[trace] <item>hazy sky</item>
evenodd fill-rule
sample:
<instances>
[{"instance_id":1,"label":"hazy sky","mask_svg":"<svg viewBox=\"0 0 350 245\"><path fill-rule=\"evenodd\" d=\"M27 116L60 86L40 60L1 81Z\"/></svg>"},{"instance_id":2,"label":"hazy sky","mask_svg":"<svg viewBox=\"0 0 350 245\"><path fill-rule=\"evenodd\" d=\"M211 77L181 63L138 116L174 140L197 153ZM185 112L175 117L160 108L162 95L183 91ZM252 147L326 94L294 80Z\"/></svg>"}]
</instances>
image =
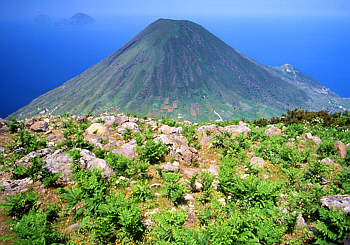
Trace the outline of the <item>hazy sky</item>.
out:
<instances>
[{"instance_id":1,"label":"hazy sky","mask_svg":"<svg viewBox=\"0 0 350 245\"><path fill-rule=\"evenodd\" d=\"M122 15L131 16L151 16L175 18L203 17L238 16L335 16L350 17L350 0L174 0L170 1L160 0L61 0L0 0L0 18L5 19L22 19L31 18L38 14L46 14L58 18L68 17L77 12L84 12L94 16L105 17Z\"/></svg>"}]
</instances>

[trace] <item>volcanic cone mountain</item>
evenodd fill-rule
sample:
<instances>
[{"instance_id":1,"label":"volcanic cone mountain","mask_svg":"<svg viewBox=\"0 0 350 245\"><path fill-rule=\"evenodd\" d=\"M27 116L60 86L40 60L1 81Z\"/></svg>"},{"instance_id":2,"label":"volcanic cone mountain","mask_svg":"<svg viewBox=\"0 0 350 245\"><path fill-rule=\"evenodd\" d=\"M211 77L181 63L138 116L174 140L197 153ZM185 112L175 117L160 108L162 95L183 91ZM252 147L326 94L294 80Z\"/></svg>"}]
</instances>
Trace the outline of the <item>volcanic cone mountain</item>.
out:
<instances>
[{"instance_id":1,"label":"volcanic cone mountain","mask_svg":"<svg viewBox=\"0 0 350 245\"><path fill-rule=\"evenodd\" d=\"M242 54L228 45L199 25L190 21L180 20L159 19L150 25L118 50L81 74L66 82L61 86L39 97L13 114L18 117L25 117L32 116L40 112L53 114L66 113L80 114L90 111L97 113L108 111L135 112L144 115L175 117L180 117L191 120L213 120L220 119L269 117L297 107L302 109L335 111L344 110L349 106L349 100L340 97L318 82L297 70L290 65L284 65L280 67L271 67L260 64Z\"/></svg>"}]
</instances>

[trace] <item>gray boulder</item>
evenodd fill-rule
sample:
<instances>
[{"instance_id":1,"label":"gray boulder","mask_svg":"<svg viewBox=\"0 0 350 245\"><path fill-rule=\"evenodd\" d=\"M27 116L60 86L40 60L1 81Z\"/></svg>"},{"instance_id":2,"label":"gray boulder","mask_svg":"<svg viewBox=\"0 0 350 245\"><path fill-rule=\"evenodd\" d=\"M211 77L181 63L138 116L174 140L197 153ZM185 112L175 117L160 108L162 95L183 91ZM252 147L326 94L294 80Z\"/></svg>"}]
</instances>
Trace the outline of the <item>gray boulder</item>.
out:
<instances>
[{"instance_id":1,"label":"gray boulder","mask_svg":"<svg viewBox=\"0 0 350 245\"><path fill-rule=\"evenodd\" d=\"M61 182L68 183L72 182L71 177L72 170L70 168L72 164L72 160L70 156L61 149L58 150L57 150L53 153L49 155L48 155L43 159L46 164L45 163L44 169L46 169L53 174L60 173L61 175L59 179L63 181Z\"/></svg>"},{"instance_id":2,"label":"gray boulder","mask_svg":"<svg viewBox=\"0 0 350 245\"><path fill-rule=\"evenodd\" d=\"M31 125L30 129L36 132L44 132L48 130L49 124L47 122L43 121L38 121Z\"/></svg>"},{"instance_id":3,"label":"gray boulder","mask_svg":"<svg viewBox=\"0 0 350 245\"><path fill-rule=\"evenodd\" d=\"M159 128L161 129L159 129L162 134L181 134L183 129L181 128L183 127L171 127L167 125L164 125Z\"/></svg>"},{"instance_id":4,"label":"gray boulder","mask_svg":"<svg viewBox=\"0 0 350 245\"><path fill-rule=\"evenodd\" d=\"M306 133L305 136L305 138L311 140L316 144L319 144L323 141L317 136L312 136L312 134L310 133Z\"/></svg>"},{"instance_id":5,"label":"gray boulder","mask_svg":"<svg viewBox=\"0 0 350 245\"><path fill-rule=\"evenodd\" d=\"M334 143L334 146L338 154L338 156L344 159L346 157L347 153L346 147L344 143L340 141L338 141Z\"/></svg>"},{"instance_id":6,"label":"gray boulder","mask_svg":"<svg viewBox=\"0 0 350 245\"><path fill-rule=\"evenodd\" d=\"M127 157L132 160L135 158L135 151L136 147L133 145L129 144L125 144L119 149L113 149L112 152L113 153L121 155L125 155L123 156Z\"/></svg>"},{"instance_id":7,"label":"gray boulder","mask_svg":"<svg viewBox=\"0 0 350 245\"><path fill-rule=\"evenodd\" d=\"M251 132L250 128L247 127L243 125L229 125L231 126L227 126L220 129L224 132L226 132L231 133L233 137L235 137L239 134L243 133L244 134L248 133L250 130Z\"/></svg>"},{"instance_id":8,"label":"gray boulder","mask_svg":"<svg viewBox=\"0 0 350 245\"><path fill-rule=\"evenodd\" d=\"M163 164L165 165L161 165L160 168L161 169L163 170L161 171L168 172L174 172L172 173L176 172L179 172L180 168L179 170L179 167L168 164Z\"/></svg>"},{"instance_id":9,"label":"gray boulder","mask_svg":"<svg viewBox=\"0 0 350 245\"><path fill-rule=\"evenodd\" d=\"M98 169L103 170L102 175L103 177L108 178L112 176L114 172L113 171L106 161L102 159L96 157L95 154L85 149L81 149L80 151L81 155L80 163L86 168L84 169L91 169L95 168Z\"/></svg>"},{"instance_id":10,"label":"gray boulder","mask_svg":"<svg viewBox=\"0 0 350 245\"><path fill-rule=\"evenodd\" d=\"M324 197L320 200L322 204L330 209L342 211L340 212L345 213L349 213L350 211L350 195L334 195L330 196Z\"/></svg>"},{"instance_id":11,"label":"gray boulder","mask_svg":"<svg viewBox=\"0 0 350 245\"><path fill-rule=\"evenodd\" d=\"M250 163L254 166L261 168L263 168L264 167L266 163L265 162L262 158L258 157L252 157L250 161Z\"/></svg>"},{"instance_id":12,"label":"gray boulder","mask_svg":"<svg viewBox=\"0 0 350 245\"><path fill-rule=\"evenodd\" d=\"M265 129L265 134L268 135L282 135L282 130L278 128L273 125L271 126L266 130Z\"/></svg>"}]
</instances>

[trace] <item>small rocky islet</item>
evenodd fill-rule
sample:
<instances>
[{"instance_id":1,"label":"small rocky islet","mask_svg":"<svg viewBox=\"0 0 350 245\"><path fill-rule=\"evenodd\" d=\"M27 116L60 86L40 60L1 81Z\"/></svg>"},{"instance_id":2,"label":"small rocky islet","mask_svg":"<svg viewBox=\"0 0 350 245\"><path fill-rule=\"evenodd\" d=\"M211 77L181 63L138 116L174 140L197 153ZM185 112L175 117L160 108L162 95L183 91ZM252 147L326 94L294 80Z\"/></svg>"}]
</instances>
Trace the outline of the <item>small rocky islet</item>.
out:
<instances>
[{"instance_id":1,"label":"small rocky islet","mask_svg":"<svg viewBox=\"0 0 350 245\"><path fill-rule=\"evenodd\" d=\"M6 243L63 244L232 244L241 243L266 244L343 243L349 237L350 227L350 153L350 113L311 112L295 110L281 117L248 121L235 120L226 122L198 123L163 118L159 119L120 114L108 115L42 115L20 121L13 118L0 121L0 150L1 240Z\"/></svg>"}]
</instances>

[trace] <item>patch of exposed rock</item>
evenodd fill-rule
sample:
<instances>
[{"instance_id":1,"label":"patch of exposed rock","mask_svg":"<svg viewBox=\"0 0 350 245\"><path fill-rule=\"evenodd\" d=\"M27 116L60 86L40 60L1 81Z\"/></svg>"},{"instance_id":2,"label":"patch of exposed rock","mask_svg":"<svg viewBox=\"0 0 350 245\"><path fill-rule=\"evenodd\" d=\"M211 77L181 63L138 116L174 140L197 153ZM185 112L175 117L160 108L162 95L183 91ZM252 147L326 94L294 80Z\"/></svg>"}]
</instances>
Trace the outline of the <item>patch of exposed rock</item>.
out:
<instances>
[{"instance_id":1,"label":"patch of exposed rock","mask_svg":"<svg viewBox=\"0 0 350 245\"><path fill-rule=\"evenodd\" d=\"M282 130L278 128L273 125L271 126L267 129L265 130L265 134L268 135L282 135Z\"/></svg>"},{"instance_id":2,"label":"patch of exposed rock","mask_svg":"<svg viewBox=\"0 0 350 245\"><path fill-rule=\"evenodd\" d=\"M46 141L51 142L57 143L60 142L64 141L66 139L62 136L64 135L58 134L50 134L52 135L48 135L46 138Z\"/></svg>"},{"instance_id":3,"label":"patch of exposed rock","mask_svg":"<svg viewBox=\"0 0 350 245\"><path fill-rule=\"evenodd\" d=\"M57 173L61 173L60 180L65 183L67 183L71 182L71 178L70 178L72 171L70 168L72 164L72 160L70 156L61 149L57 150L51 154L47 155L43 160L47 164L43 168L49 171L49 172L54 174Z\"/></svg>"},{"instance_id":4,"label":"patch of exposed rock","mask_svg":"<svg viewBox=\"0 0 350 245\"><path fill-rule=\"evenodd\" d=\"M334 195L330 196L324 197L320 200L322 204L330 209L338 210L342 212L343 213L349 213L350 211L350 195Z\"/></svg>"},{"instance_id":5,"label":"patch of exposed rock","mask_svg":"<svg viewBox=\"0 0 350 245\"><path fill-rule=\"evenodd\" d=\"M102 136L95 134L86 134L84 137L85 140L90 143L98 147L102 148L102 146L101 142L107 140L107 136Z\"/></svg>"},{"instance_id":6,"label":"patch of exposed rock","mask_svg":"<svg viewBox=\"0 0 350 245\"><path fill-rule=\"evenodd\" d=\"M306 133L305 136L305 138L311 140L316 144L319 144L323 141L317 136L312 136L312 134L310 133Z\"/></svg>"},{"instance_id":7,"label":"patch of exposed rock","mask_svg":"<svg viewBox=\"0 0 350 245\"><path fill-rule=\"evenodd\" d=\"M85 133L89 135L90 135L107 136L108 134L108 130L106 126L105 126L101 123L93 123L90 127L86 129Z\"/></svg>"},{"instance_id":8,"label":"patch of exposed rock","mask_svg":"<svg viewBox=\"0 0 350 245\"><path fill-rule=\"evenodd\" d=\"M329 158L324 158L326 159L322 159L321 162L322 163L329 166L333 167L342 168L342 166L336 163L331 159Z\"/></svg>"},{"instance_id":9,"label":"patch of exposed rock","mask_svg":"<svg viewBox=\"0 0 350 245\"><path fill-rule=\"evenodd\" d=\"M5 120L0 118L0 134L2 134L8 131L8 129L6 125L6 121Z\"/></svg>"},{"instance_id":10,"label":"patch of exposed rock","mask_svg":"<svg viewBox=\"0 0 350 245\"><path fill-rule=\"evenodd\" d=\"M221 131L231 133L232 136L235 137L239 134L244 133L242 134L246 134L250 131L252 131L247 126L243 125L229 125L231 126L227 126L219 129L221 129Z\"/></svg>"},{"instance_id":11,"label":"patch of exposed rock","mask_svg":"<svg viewBox=\"0 0 350 245\"><path fill-rule=\"evenodd\" d=\"M132 160L135 158L135 152L136 146L129 144L125 144L123 145L122 145L120 149L113 149L112 152L113 153L121 155L125 155L123 156L127 157Z\"/></svg>"},{"instance_id":12,"label":"patch of exposed rock","mask_svg":"<svg viewBox=\"0 0 350 245\"><path fill-rule=\"evenodd\" d=\"M337 152L338 156L344 159L346 157L347 153L346 147L344 143L340 141L336 141L334 144L334 146Z\"/></svg>"},{"instance_id":13,"label":"patch of exposed rock","mask_svg":"<svg viewBox=\"0 0 350 245\"><path fill-rule=\"evenodd\" d=\"M216 125L206 125L197 128L198 135L198 139L200 143L201 147L205 148L206 147L211 147L212 137L214 135L220 134L221 133L218 129Z\"/></svg>"},{"instance_id":14,"label":"patch of exposed rock","mask_svg":"<svg viewBox=\"0 0 350 245\"><path fill-rule=\"evenodd\" d=\"M38 121L36 122L30 126L30 129L36 132L44 132L48 130L49 126L48 122L44 121Z\"/></svg>"},{"instance_id":15,"label":"patch of exposed rock","mask_svg":"<svg viewBox=\"0 0 350 245\"><path fill-rule=\"evenodd\" d=\"M252 157L250 161L250 163L254 166L261 168L263 168L264 167L266 163L265 162L262 158L258 157Z\"/></svg>"},{"instance_id":16,"label":"patch of exposed rock","mask_svg":"<svg viewBox=\"0 0 350 245\"><path fill-rule=\"evenodd\" d=\"M11 180L7 180L3 181L2 185L4 188L4 192L6 193L19 192L23 192L27 190L27 186L33 184L33 180L30 178L24 178L26 179Z\"/></svg>"},{"instance_id":17,"label":"patch of exposed rock","mask_svg":"<svg viewBox=\"0 0 350 245\"><path fill-rule=\"evenodd\" d=\"M167 125L164 125L159 128L161 129L159 129L162 134L181 134L183 129L182 127L171 127Z\"/></svg>"},{"instance_id":18,"label":"patch of exposed rock","mask_svg":"<svg viewBox=\"0 0 350 245\"><path fill-rule=\"evenodd\" d=\"M19 165L19 164L26 165L31 165L31 160L36 157L38 157L38 156L42 158L49 154L53 152L53 149L49 148L44 148L36 151L31 152L17 161L16 164Z\"/></svg>"},{"instance_id":19,"label":"patch of exposed rock","mask_svg":"<svg viewBox=\"0 0 350 245\"><path fill-rule=\"evenodd\" d=\"M162 142L170 148L170 154L175 160L185 164L190 165L198 160L198 152L195 148L191 147L188 146L187 140L185 136L169 135L161 134L161 135L156 136L155 141L159 141L158 140Z\"/></svg>"},{"instance_id":20,"label":"patch of exposed rock","mask_svg":"<svg viewBox=\"0 0 350 245\"><path fill-rule=\"evenodd\" d=\"M124 132L127 128L128 129L133 131L137 131L139 129L137 124L134 122L126 122L122 124L120 129L123 129ZM119 133L119 130L118 131Z\"/></svg>"},{"instance_id":21,"label":"patch of exposed rock","mask_svg":"<svg viewBox=\"0 0 350 245\"><path fill-rule=\"evenodd\" d=\"M80 162L84 167L86 169L92 169L94 168L98 169L103 170L102 175L103 177L108 178L112 176L113 175L113 171L106 161L103 159L97 158L94 153L91 152L85 149L81 149L80 151L81 155Z\"/></svg>"},{"instance_id":22,"label":"patch of exposed rock","mask_svg":"<svg viewBox=\"0 0 350 245\"><path fill-rule=\"evenodd\" d=\"M162 171L166 172L170 172L175 173L179 172L180 168L179 170L179 167L168 164L163 164L165 165L162 165L158 168L162 169Z\"/></svg>"}]
</instances>

